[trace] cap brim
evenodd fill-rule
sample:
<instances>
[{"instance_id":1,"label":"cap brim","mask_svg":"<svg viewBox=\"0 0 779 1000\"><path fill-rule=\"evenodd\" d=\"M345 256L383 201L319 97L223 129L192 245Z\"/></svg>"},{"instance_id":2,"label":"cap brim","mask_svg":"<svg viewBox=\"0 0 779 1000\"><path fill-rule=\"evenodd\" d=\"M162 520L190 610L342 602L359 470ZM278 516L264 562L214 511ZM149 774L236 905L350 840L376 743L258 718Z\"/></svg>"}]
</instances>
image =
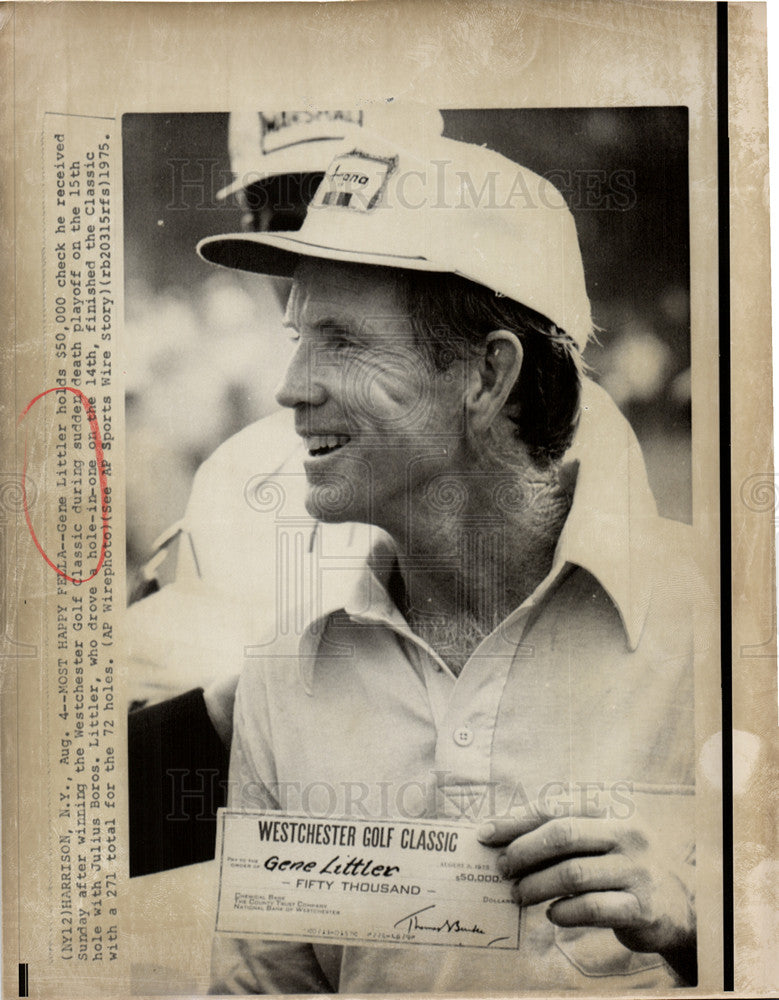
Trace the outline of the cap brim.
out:
<instances>
[{"instance_id":1,"label":"cap brim","mask_svg":"<svg viewBox=\"0 0 779 1000\"><path fill-rule=\"evenodd\" d=\"M345 249L313 244L290 235L255 233L234 233L208 237L200 241L197 246L198 255L206 261L226 267L273 276L291 277L301 257L311 257L353 263L361 263L380 266L439 272L445 269L422 256L411 256Z\"/></svg>"}]
</instances>

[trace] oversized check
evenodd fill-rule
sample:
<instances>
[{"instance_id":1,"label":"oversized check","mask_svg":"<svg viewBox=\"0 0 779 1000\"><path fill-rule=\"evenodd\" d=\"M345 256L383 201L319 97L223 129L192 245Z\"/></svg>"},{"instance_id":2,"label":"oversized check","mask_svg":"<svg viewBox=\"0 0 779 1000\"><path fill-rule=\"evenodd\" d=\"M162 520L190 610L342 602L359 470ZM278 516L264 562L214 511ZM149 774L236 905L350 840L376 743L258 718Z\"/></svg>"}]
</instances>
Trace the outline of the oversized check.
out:
<instances>
[{"instance_id":1,"label":"oversized check","mask_svg":"<svg viewBox=\"0 0 779 1000\"><path fill-rule=\"evenodd\" d=\"M510 899L510 885L496 871L497 852L479 843L472 824L445 822L315 818L276 812L241 812L223 809L219 814L219 841L217 851L220 874L216 932L305 941L382 945L427 945L514 949L519 945L519 907Z\"/></svg>"}]
</instances>

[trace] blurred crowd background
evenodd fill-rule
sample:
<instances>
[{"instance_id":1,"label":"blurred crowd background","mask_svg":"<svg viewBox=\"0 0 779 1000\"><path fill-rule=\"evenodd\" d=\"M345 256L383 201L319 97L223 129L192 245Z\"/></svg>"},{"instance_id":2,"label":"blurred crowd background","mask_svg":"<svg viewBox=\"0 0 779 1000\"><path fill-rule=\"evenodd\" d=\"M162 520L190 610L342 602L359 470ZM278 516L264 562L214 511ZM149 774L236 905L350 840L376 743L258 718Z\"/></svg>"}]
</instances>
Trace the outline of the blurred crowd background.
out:
<instances>
[{"instance_id":1,"label":"blurred crowd background","mask_svg":"<svg viewBox=\"0 0 779 1000\"><path fill-rule=\"evenodd\" d=\"M197 466L228 436L277 408L272 395L292 351L288 338L280 329L281 307L269 281L259 276L215 268L198 259L194 247L202 236L240 229L241 210L235 198L217 199L217 192L231 181L227 144L228 115L224 114L124 115L123 136L127 390L126 409L128 587L131 591L158 535L182 515ZM638 433L661 514L688 522L691 518L689 261L687 117L685 108L445 110L445 135L486 145L550 178L564 194L576 218L598 338L584 354L594 376L611 394Z\"/></svg>"}]
</instances>

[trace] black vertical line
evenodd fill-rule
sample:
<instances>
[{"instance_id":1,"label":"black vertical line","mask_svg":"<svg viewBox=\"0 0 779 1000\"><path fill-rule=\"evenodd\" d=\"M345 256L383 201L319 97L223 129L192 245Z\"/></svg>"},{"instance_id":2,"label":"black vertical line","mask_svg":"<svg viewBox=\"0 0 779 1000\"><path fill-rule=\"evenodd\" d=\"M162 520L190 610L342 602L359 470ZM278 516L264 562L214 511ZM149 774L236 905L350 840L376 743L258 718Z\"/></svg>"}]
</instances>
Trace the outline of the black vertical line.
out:
<instances>
[{"instance_id":1,"label":"black vertical line","mask_svg":"<svg viewBox=\"0 0 779 1000\"><path fill-rule=\"evenodd\" d=\"M29 997L28 964L26 963L19 963L18 968L18 994L20 998L25 998Z\"/></svg>"},{"instance_id":2,"label":"black vertical line","mask_svg":"<svg viewBox=\"0 0 779 1000\"><path fill-rule=\"evenodd\" d=\"M731 393L730 256L729 151L728 114L728 4L719 0L716 10L717 47L718 214L719 315L720 495L721 649L722 728L722 831L723 839L722 862L723 893L723 991L734 991L733 889L732 698L732 565L731 542L731 441L730 408Z\"/></svg>"}]
</instances>

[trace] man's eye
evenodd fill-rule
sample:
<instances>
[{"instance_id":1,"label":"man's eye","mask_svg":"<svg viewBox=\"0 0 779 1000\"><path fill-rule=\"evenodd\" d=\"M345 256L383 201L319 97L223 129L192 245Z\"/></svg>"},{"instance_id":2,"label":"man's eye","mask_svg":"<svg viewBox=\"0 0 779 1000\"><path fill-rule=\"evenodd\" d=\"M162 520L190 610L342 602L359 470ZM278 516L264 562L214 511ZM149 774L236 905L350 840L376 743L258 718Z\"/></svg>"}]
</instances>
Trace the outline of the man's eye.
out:
<instances>
[{"instance_id":1,"label":"man's eye","mask_svg":"<svg viewBox=\"0 0 779 1000\"><path fill-rule=\"evenodd\" d=\"M341 351L353 346L353 343L349 336L344 332L336 330L331 332L328 338L328 345L333 349Z\"/></svg>"}]
</instances>

